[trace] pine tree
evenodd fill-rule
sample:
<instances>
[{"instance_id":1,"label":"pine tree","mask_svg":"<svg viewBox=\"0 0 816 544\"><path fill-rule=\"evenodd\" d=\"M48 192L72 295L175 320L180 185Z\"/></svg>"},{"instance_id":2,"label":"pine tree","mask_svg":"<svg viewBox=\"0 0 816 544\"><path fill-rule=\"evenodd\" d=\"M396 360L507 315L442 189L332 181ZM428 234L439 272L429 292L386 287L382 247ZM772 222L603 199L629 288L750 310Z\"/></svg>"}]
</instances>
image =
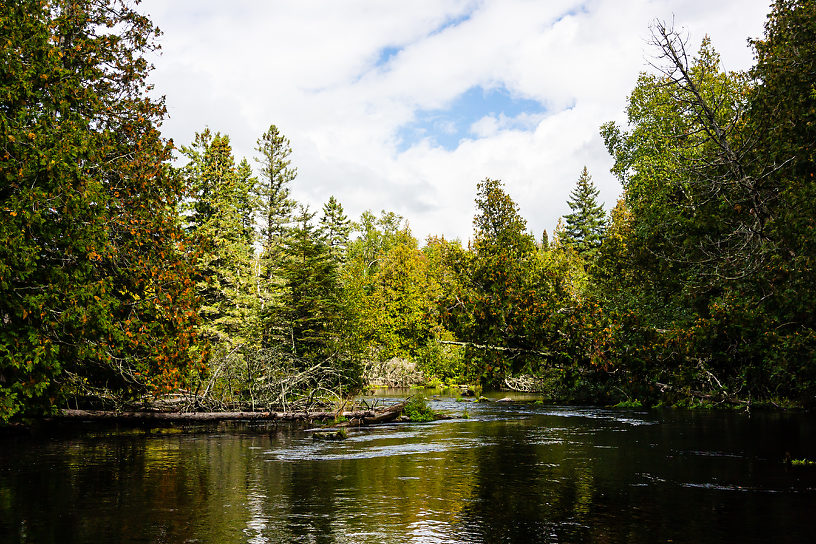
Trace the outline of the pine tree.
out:
<instances>
[{"instance_id":1,"label":"pine tree","mask_svg":"<svg viewBox=\"0 0 816 544\"><path fill-rule=\"evenodd\" d=\"M191 198L186 216L188 232L197 243L200 253L197 269L199 273L197 289L202 301L201 315L203 320L202 329L210 341L231 344L244 341L254 313L254 275L252 271L253 242L251 185L252 179L245 160L237 170L228 137L207 130L196 134L192 147L182 147L183 153L191 160L182 171L187 181Z\"/></svg>"},{"instance_id":2,"label":"pine tree","mask_svg":"<svg viewBox=\"0 0 816 544\"><path fill-rule=\"evenodd\" d=\"M289 185L297 176L297 169L291 166L290 156L292 152L290 142L275 125L271 125L257 142L257 151L262 155L258 161L261 167L260 178L257 183L255 192L261 224L262 259L264 266L263 275L270 280L274 275L275 264L281 251L287 244L295 203L291 198Z\"/></svg>"},{"instance_id":3,"label":"pine tree","mask_svg":"<svg viewBox=\"0 0 816 544\"><path fill-rule=\"evenodd\" d=\"M301 206L292 230L286 258L281 271L286 287L284 303L279 310L288 330L288 343L294 356L310 358L326 354L326 348L330 345L338 316L338 288L337 265L330 252L330 248L313 222L316 213L309 211L308 206Z\"/></svg>"},{"instance_id":4,"label":"pine tree","mask_svg":"<svg viewBox=\"0 0 816 544\"><path fill-rule=\"evenodd\" d=\"M334 196L330 196L329 200L323 207L323 212L320 222L320 227L333 254L338 261L342 261L344 259L348 244L351 230L351 224L344 212L342 205L336 200Z\"/></svg>"},{"instance_id":5,"label":"pine tree","mask_svg":"<svg viewBox=\"0 0 816 544\"><path fill-rule=\"evenodd\" d=\"M593 257L601 245L606 227L605 215L602 204L598 204L597 200L599 193L592 180L585 166L576 185L570 194L568 205L573 212L565 216L566 225L561 239L562 243L572 246L578 253L588 257Z\"/></svg>"},{"instance_id":6,"label":"pine tree","mask_svg":"<svg viewBox=\"0 0 816 544\"><path fill-rule=\"evenodd\" d=\"M292 152L289 141L274 124L257 141L256 149L261 155L258 161L261 167L260 175L254 192L260 221L261 251L257 264L259 309L259 320L262 330L263 344L268 347L277 341L286 340L286 326L276 318L281 315L281 306L287 290L282 268L288 258L286 252L290 242L295 201L291 198L289 185L296 177L297 171L291 164L290 156Z\"/></svg>"}]
</instances>

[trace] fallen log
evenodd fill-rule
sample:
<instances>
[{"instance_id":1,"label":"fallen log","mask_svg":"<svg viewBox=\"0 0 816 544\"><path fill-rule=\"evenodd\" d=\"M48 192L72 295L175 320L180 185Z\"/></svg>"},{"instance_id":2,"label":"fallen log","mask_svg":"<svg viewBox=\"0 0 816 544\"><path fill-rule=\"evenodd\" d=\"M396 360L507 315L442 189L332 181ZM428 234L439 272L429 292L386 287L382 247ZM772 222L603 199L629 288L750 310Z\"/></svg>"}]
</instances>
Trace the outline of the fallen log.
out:
<instances>
[{"instance_id":1,"label":"fallen log","mask_svg":"<svg viewBox=\"0 0 816 544\"><path fill-rule=\"evenodd\" d=\"M121 411L105 411L66 409L59 414L50 418L55 420L68 419L72 420L136 422L141 421L172 422L208 422L238 420L251 421L307 421L344 418L349 421L359 421L362 425L387 422L397 418L402 412L405 402L400 403L380 409L359 410L353 411L311 411L282 412L264 411L204 412Z\"/></svg>"}]
</instances>

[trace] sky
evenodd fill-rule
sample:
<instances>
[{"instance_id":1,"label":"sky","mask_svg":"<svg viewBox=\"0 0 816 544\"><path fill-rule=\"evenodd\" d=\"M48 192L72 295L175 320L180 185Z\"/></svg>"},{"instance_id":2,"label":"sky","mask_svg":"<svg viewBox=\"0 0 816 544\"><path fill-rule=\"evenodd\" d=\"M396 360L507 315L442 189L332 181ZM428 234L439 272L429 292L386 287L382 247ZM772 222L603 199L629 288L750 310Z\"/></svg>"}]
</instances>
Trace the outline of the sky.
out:
<instances>
[{"instance_id":1,"label":"sky","mask_svg":"<svg viewBox=\"0 0 816 544\"><path fill-rule=\"evenodd\" d=\"M422 241L429 235L471 239L477 182L487 177L502 180L537 239L545 229L552 234L560 217L570 212L567 201L584 165L588 169L608 211L621 195L620 183L609 173L612 163L599 134L600 124L611 120L626 126L625 104L640 72L649 70L655 51L649 45L649 24L656 19L671 21L686 33L693 52L708 34L728 70L749 69L754 57L746 40L761 37L770 0L328 0L224 1L198 0L144 0L139 9L161 28L161 55L150 58L155 67L150 79L157 93L165 96L168 115L161 132L178 146L188 145L203 128L229 135L237 160L245 156L257 170L255 142L272 123L290 139L298 174L291 187L294 198L316 210L333 194L353 221L365 210L396 212L406 218L414 235Z\"/></svg>"}]
</instances>

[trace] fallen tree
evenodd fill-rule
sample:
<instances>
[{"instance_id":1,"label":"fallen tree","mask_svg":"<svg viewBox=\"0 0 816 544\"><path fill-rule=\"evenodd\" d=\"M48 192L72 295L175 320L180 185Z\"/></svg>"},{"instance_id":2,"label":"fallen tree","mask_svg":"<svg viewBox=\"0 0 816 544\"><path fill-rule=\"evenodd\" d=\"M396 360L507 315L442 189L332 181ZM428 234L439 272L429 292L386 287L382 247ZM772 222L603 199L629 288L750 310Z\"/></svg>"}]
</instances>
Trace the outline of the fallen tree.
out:
<instances>
[{"instance_id":1,"label":"fallen tree","mask_svg":"<svg viewBox=\"0 0 816 544\"><path fill-rule=\"evenodd\" d=\"M343 418L349 425L365 425L392 421L402 414L406 402L401 402L390 406L365 410L335 411L296 411L286 412L264 411L199 412L141 411L107 411L67 409L49 419L64 420L146 422L190 422L243 421L299 421L336 420Z\"/></svg>"}]
</instances>

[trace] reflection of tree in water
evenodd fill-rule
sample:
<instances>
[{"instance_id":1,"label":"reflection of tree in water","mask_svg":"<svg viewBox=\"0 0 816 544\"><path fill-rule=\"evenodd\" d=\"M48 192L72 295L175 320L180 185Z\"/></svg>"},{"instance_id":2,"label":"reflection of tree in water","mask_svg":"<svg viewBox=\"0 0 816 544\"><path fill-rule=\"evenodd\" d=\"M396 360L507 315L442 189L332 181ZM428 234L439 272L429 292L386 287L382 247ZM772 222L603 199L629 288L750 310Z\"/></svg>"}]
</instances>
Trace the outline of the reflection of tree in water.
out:
<instances>
[{"instance_id":1,"label":"reflection of tree in water","mask_svg":"<svg viewBox=\"0 0 816 544\"><path fill-rule=\"evenodd\" d=\"M286 478L288 485L288 498L289 510L285 517L288 531L291 535L292 541L303 541L314 542L318 544L335 542L334 530L337 505L334 503L338 493L338 474L335 463L304 461L284 465L289 469Z\"/></svg>"},{"instance_id":2,"label":"reflection of tree in water","mask_svg":"<svg viewBox=\"0 0 816 544\"><path fill-rule=\"evenodd\" d=\"M455 529L463 540L485 542L518 542L585 541L588 534L594 487L594 475L584 456L575 454L572 444L556 439L544 444L531 443L530 422L519 422L516 424L494 425L484 431L493 433L494 445L480 448L476 472L476 485Z\"/></svg>"}]
</instances>

